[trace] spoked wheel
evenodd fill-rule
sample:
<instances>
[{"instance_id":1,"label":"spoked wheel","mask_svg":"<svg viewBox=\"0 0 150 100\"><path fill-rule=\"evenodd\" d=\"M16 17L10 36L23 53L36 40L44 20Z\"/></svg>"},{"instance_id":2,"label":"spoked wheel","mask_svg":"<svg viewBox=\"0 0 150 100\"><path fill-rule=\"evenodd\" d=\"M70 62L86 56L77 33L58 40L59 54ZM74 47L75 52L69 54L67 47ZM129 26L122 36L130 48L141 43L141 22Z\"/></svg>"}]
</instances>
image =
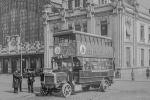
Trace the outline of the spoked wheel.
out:
<instances>
[{"instance_id":1,"label":"spoked wheel","mask_svg":"<svg viewBox=\"0 0 150 100\"><path fill-rule=\"evenodd\" d=\"M44 96L48 95L48 91L42 88L41 87L40 94Z\"/></svg>"},{"instance_id":2,"label":"spoked wheel","mask_svg":"<svg viewBox=\"0 0 150 100\"><path fill-rule=\"evenodd\" d=\"M71 95L72 91L72 86L71 88L70 84L66 83L64 85L63 83L62 90L62 95L65 97L69 97Z\"/></svg>"},{"instance_id":3,"label":"spoked wheel","mask_svg":"<svg viewBox=\"0 0 150 100\"><path fill-rule=\"evenodd\" d=\"M111 85L110 81L108 79L104 79L106 87L107 88Z\"/></svg>"},{"instance_id":4,"label":"spoked wheel","mask_svg":"<svg viewBox=\"0 0 150 100\"><path fill-rule=\"evenodd\" d=\"M104 79L103 79L100 84L99 87L99 91L104 92L105 92L105 91L107 87L107 85Z\"/></svg>"}]
</instances>

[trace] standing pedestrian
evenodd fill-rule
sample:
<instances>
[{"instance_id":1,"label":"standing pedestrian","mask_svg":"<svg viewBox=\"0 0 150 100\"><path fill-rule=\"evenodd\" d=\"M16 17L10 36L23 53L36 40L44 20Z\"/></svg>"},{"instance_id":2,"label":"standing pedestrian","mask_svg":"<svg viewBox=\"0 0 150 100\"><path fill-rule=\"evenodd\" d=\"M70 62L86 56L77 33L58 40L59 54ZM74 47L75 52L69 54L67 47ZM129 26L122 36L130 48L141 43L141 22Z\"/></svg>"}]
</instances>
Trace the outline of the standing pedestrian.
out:
<instances>
[{"instance_id":1,"label":"standing pedestrian","mask_svg":"<svg viewBox=\"0 0 150 100\"><path fill-rule=\"evenodd\" d=\"M149 78L150 74L150 69L148 67L146 70L146 74L147 80Z\"/></svg>"},{"instance_id":2,"label":"standing pedestrian","mask_svg":"<svg viewBox=\"0 0 150 100\"><path fill-rule=\"evenodd\" d=\"M22 91L22 76L20 71L17 73L19 73L18 77L19 81L18 79L19 83L19 88L21 93Z\"/></svg>"},{"instance_id":3,"label":"standing pedestrian","mask_svg":"<svg viewBox=\"0 0 150 100\"><path fill-rule=\"evenodd\" d=\"M34 77L34 73L29 71L28 74L28 92L31 93L29 92L33 93L34 92L33 88L33 84L35 80Z\"/></svg>"},{"instance_id":4,"label":"standing pedestrian","mask_svg":"<svg viewBox=\"0 0 150 100\"><path fill-rule=\"evenodd\" d=\"M135 80L134 76L134 72L132 68L131 74L131 78L133 82Z\"/></svg>"},{"instance_id":5,"label":"standing pedestrian","mask_svg":"<svg viewBox=\"0 0 150 100\"><path fill-rule=\"evenodd\" d=\"M14 93L18 93L18 89L19 81L19 76L18 78L19 74L17 69L13 74L13 83Z\"/></svg>"}]
</instances>

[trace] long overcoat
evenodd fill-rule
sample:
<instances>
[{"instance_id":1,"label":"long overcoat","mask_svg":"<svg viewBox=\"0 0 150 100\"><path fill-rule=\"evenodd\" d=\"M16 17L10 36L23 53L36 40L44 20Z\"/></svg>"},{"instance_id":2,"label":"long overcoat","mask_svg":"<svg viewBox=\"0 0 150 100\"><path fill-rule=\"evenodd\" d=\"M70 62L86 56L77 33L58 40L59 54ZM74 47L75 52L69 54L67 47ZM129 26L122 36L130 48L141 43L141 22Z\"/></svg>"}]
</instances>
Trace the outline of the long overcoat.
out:
<instances>
[{"instance_id":1,"label":"long overcoat","mask_svg":"<svg viewBox=\"0 0 150 100\"><path fill-rule=\"evenodd\" d=\"M18 88L19 84L19 79L18 75L20 75L16 72L14 72L13 77L13 83L12 87L14 88Z\"/></svg>"}]
</instances>

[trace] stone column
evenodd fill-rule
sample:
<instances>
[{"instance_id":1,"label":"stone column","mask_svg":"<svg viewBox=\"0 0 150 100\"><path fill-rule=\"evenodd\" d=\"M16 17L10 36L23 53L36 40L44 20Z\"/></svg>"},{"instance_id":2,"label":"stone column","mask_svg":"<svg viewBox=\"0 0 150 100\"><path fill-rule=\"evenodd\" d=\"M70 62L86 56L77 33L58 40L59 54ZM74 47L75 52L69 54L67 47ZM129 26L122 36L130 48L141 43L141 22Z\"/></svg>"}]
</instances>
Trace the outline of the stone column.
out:
<instances>
[{"instance_id":1,"label":"stone column","mask_svg":"<svg viewBox=\"0 0 150 100\"><path fill-rule=\"evenodd\" d=\"M47 13L48 14L49 13L49 9L51 9L50 6L45 6L44 15L43 19L45 20L44 23L44 69L48 69L47 68L51 69L52 68L51 65L51 58L53 55L53 34L52 30L53 26L51 25L50 24L48 17Z\"/></svg>"},{"instance_id":2,"label":"stone column","mask_svg":"<svg viewBox=\"0 0 150 100\"><path fill-rule=\"evenodd\" d=\"M138 58L137 53L137 23L136 25L137 19L137 14L135 13L133 21L133 67L137 67L137 59L138 61L137 56Z\"/></svg>"},{"instance_id":3,"label":"stone column","mask_svg":"<svg viewBox=\"0 0 150 100\"><path fill-rule=\"evenodd\" d=\"M12 73L12 67L11 62L11 58L9 58L8 61L8 73Z\"/></svg>"},{"instance_id":4,"label":"stone column","mask_svg":"<svg viewBox=\"0 0 150 100\"><path fill-rule=\"evenodd\" d=\"M113 33L112 37L113 41L113 46L115 54L115 66L116 68L120 68L123 67L123 54L124 48L123 44L124 38L123 34L124 36L123 23L123 10L124 10L122 6L121 5L121 1L119 1L119 3L116 9L114 9L113 24L112 29Z\"/></svg>"}]
</instances>

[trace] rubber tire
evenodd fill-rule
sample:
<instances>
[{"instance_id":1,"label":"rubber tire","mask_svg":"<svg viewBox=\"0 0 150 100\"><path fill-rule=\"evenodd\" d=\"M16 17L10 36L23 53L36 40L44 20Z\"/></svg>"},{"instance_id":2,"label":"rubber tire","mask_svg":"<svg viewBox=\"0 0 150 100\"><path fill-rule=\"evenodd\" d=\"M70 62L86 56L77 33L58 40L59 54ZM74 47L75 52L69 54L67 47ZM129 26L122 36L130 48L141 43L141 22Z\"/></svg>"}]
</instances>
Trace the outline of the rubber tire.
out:
<instances>
[{"instance_id":1,"label":"rubber tire","mask_svg":"<svg viewBox=\"0 0 150 100\"><path fill-rule=\"evenodd\" d=\"M40 93L43 97L44 96L48 95L48 91L42 88L40 89Z\"/></svg>"},{"instance_id":2,"label":"rubber tire","mask_svg":"<svg viewBox=\"0 0 150 100\"><path fill-rule=\"evenodd\" d=\"M65 82L62 86L62 89L61 89L63 97L65 97L65 98L70 96L72 92L72 88L70 84L66 83Z\"/></svg>"}]
</instances>

